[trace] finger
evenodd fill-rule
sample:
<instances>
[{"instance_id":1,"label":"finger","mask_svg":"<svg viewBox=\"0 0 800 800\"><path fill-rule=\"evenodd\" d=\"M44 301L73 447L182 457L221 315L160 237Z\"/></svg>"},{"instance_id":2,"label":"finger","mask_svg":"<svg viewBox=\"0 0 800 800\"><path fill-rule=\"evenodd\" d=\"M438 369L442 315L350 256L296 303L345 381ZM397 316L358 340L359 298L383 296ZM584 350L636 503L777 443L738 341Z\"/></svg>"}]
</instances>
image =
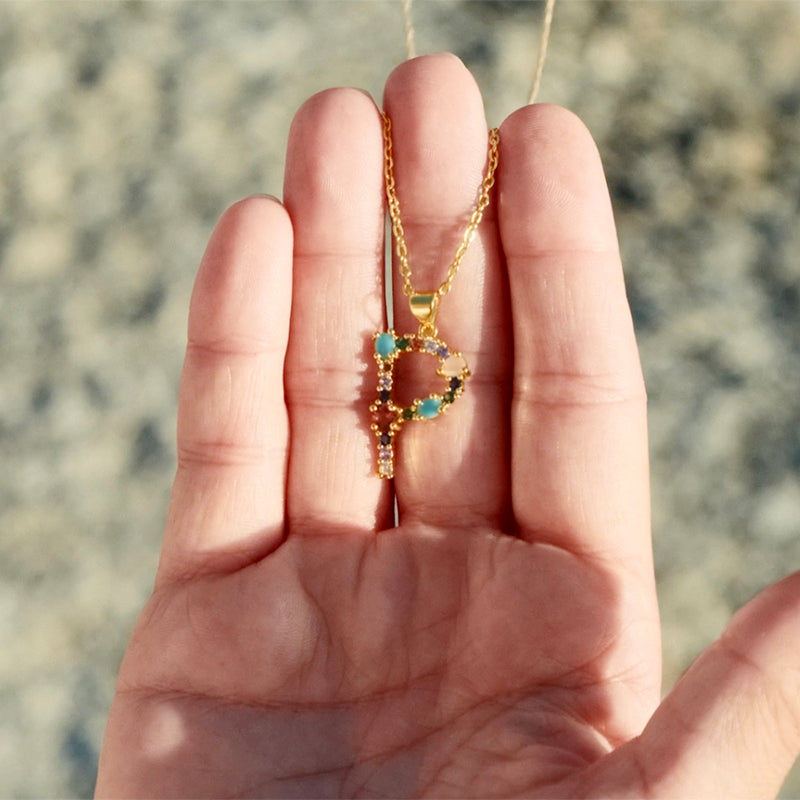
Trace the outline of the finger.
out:
<instances>
[{"instance_id":1,"label":"finger","mask_svg":"<svg viewBox=\"0 0 800 800\"><path fill-rule=\"evenodd\" d=\"M722 637L699 657L662 704L643 733L585 775L599 790L596 796L611 796L605 788L628 786L634 796L661 797L754 798L775 797L785 777L800 751L800 572L766 589L735 616Z\"/></svg>"},{"instance_id":2,"label":"finger","mask_svg":"<svg viewBox=\"0 0 800 800\"><path fill-rule=\"evenodd\" d=\"M178 462L158 575L163 579L209 570L231 570L250 563L276 547L282 538L288 433L282 376L288 333L291 280L292 231L287 213L276 200L255 196L233 206L219 219L199 269L190 305L188 341L179 397L177 443Z\"/></svg>"},{"instance_id":3,"label":"finger","mask_svg":"<svg viewBox=\"0 0 800 800\"><path fill-rule=\"evenodd\" d=\"M500 233L508 270L514 335L514 382L511 412L513 512L520 535L529 542L552 545L575 554L613 580L618 630L603 657L608 669L618 676L617 686L629 690L629 729L640 730L658 701L660 682L660 642L649 528L649 494L645 394L624 284L610 205L601 163L590 135L573 114L554 106L529 106L514 113L501 127L500 173L498 177Z\"/></svg>"},{"instance_id":4,"label":"finger","mask_svg":"<svg viewBox=\"0 0 800 800\"><path fill-rule=\"evenodd\" d=\"M384 327L383 271L384 223L381 123L376 106L366 94L352 89L333 89L314 96L299 109L290 131L285 178L285 201L295 228L294 276L291 331L286 367L287 396L291 423L291 446L287 498L289 532L351 530L371 532L391 524L391 486L375 477L375 445L369 426L369 407L375 392L373 332Z\"/></svg>"},{"instance_id":5,"label":"finger","mask_svg":"<svg viewBox=\"0 0 800 800\"><path fill-rule=\"evenodd\" d=\"M528 106L511 115L501 127L501 151L498 181L501 240L509 274L515 353L512 417L512 490L514 515L523 537L635 566L643 575L650 575L649 494L645 394L629 308L627 304L613 218L600 159L590 135L574 115L556 106Z\"/></svg>"},{"instance_id":6,"label":"finger","mask_svg":"<svg viewBox=\"0 0 800 800\"><path fill-rule=\"evenodd\" d=\"M440 338L466 357L471 373L462 396L443 414L431 421L409 421L397 436L396 490L400 520L453 527L498 526L508 505L508 465L507 386L510 367L509 342L505 328L507 293L497 239L494 209L491 203L448 294L442 299L437 320ZM418 291L435 290L445 278L477 200L487 163L487 129L480 92L472 76L455 56L447 54L419 58L400 65L387 80L384 105L392 122L394 169L414 288ZM407 371L398 363L395 395L405 395L402 403L442 390L442 379L433 375L438 364L428 356L406 358ZM395 331L414 333L418 327L411 314L395 260L394 291Z\"/></svg>"}]
</instances>

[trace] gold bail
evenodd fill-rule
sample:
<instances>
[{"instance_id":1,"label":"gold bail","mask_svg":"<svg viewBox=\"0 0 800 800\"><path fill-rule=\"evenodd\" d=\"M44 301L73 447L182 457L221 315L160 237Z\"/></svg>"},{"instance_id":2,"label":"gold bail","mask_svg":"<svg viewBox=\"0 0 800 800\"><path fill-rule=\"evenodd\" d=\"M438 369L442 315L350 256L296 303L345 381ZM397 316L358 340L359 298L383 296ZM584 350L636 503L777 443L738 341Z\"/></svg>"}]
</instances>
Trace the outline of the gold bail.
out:
<instances>
[{"instance_id":1,"label":"gold bail","mask_svg":"<svg viewBox=\"0 0 800 800\"><path fill-rule=\"evenodd\" d=\"M436 291L431 292L415 292L409 298L409 304L411 312L420 324L420 330L428 331L435 335L436 330L435 321L438 310L440 297Z\"/></svg>"}]
</instances>

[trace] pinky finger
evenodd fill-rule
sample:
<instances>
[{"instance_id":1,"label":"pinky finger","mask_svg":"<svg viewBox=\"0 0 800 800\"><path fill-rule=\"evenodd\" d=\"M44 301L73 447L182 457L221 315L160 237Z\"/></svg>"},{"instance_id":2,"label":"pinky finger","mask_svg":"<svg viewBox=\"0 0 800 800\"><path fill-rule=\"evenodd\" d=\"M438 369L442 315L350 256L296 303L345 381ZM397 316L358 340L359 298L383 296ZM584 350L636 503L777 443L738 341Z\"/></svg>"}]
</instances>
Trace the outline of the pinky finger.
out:
<instances>
[{"instance_id":1,"label":"pinky finger","mask_svg":"<svg viewBox=\"0 0 800 800\"><path fill-rule=\"evenodd\" d=\"M159 567L158 580L181 578L200 573L239 569L271 552L283 539L284 500L288 439L288 427L283 388L283 367L287 343L291 297L292 229L287 212L275 199L254 196L233 206L222 216L212 236L198 272L190 305L188 343L181 383L178 413L178 463Z\"/></svg>"}]
</instances>

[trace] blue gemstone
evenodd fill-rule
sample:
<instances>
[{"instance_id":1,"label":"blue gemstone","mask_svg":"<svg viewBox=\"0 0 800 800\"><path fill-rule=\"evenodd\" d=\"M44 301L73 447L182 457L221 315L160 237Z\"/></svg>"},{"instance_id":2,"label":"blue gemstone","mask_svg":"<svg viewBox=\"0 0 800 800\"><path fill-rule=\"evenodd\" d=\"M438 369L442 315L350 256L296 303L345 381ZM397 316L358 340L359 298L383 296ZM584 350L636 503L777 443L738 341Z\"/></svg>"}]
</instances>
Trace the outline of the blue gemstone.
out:
<instances>
[{"instance_id":1,"label":"blue gemstone","mask_svg":"<svg viewBox=\"0 0 800 800\"><path fill-rule=\"evenodd\" d=\"M396 344L394 336L389 333L382 333L376 337L375 344L375 352L382 358L386 358L394 352L396 348Z\"/></svg>"},{"instance_id":2,"label":"blue gemstone","mask_svg":"<svg viewBox=\"0 0 800 800\"><path fill-rule=\"evenodd\" d=\"M442 401L439 398L429 397L420 402L417 408L417 412L419 416L428 419L436 417L440 410Z\"/></svg>"}]
</instances>

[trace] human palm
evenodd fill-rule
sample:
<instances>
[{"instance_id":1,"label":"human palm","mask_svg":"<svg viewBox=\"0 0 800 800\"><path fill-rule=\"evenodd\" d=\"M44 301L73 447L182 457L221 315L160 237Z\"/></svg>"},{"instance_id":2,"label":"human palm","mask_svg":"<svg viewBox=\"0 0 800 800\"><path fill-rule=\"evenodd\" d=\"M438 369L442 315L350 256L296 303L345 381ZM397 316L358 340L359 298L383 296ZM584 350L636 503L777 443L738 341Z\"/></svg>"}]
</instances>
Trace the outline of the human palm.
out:
<instances>
[{"instance_id":1,"label":"human palm","mask_svg":"<svg viewBox=\"0 0 800 800\"><path fill-rule=\"evenodd\" d=\"M642 706L641 666L633 649L617 655L619 631L602 609L613 595L612 578L560 549L524 543L502 532L398 528L373 537L343 533L292 537L272 555L234 574L194 580L153 599L129 657L136 664L129 684L125 677L119 702L132 705L152 758L146 769L136 763L133 795L172 794L184 796L464 796L509 796L551 787L581 764L590 763L625 734L625 721L613 718L617 703ZM605 681L624 674L623 686L606 688Z\"/></svg>"},{"instance_id":2,"label":"human palm","mask_svg":"<svg viewBox=\"0 0 800 800\"><path fill-rule=\"evenodd\" d=\"M360 92L337 90L314 97L299 111L290 136L284 208L274 200L254 197L224 215L206 252L193 297L179 415L179 463L155 591L136 628L120 674L101 761L98 795L303 797L762 796L775 791L797 750L798 579L787 579L750 604L658 709L660 653L649 541L645 401L601 168L588 136L571 115L552 107L523 108L503 124L495 199L439 316L442 335L467 356L474 376L449 413L432 422L408 422L399 436L395 485L376 479L367 407L375 390L370 365L371 331L382 327L382 134L377 108ZM486 131L479 95L468 73L450 56L407 61L386 84L385 104L394 124L397 179L416 286L436 286L470 211L485 158ZM412 395L426 392L425 364L412 363L398 381ZM414 330L410 314L397 302L396 328Z\"/></svg>"}]
</instances>

